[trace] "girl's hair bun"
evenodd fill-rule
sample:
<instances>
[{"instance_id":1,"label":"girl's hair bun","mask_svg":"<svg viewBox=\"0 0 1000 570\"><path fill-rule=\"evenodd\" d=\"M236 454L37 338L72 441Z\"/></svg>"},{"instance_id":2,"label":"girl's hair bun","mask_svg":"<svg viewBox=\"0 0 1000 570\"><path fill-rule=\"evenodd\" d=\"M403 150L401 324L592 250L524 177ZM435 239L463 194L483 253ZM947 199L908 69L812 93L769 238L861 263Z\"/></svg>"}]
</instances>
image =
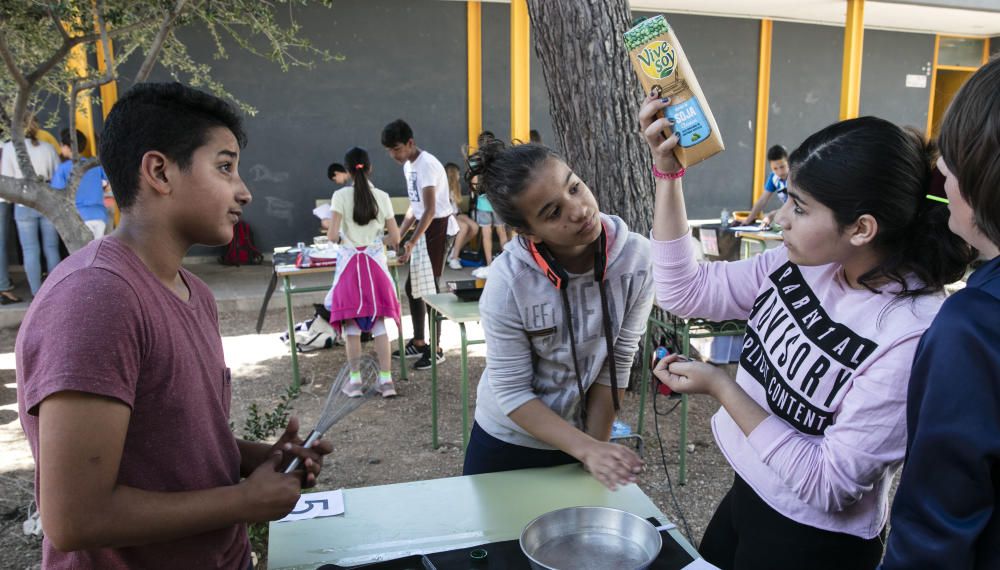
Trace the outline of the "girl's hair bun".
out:
<instances>
[{"instance_id":1,"label":"girl's hair bun","mask_svg":"<svg viewBox=\"0 0 1000 570\"><path fill-rule=\"evenodd\" d=\"M467 159L467 171L466 176L468 182L473 177L480 177L506 148L504 142L498 139L493 138L486 141L473 153Z\"/></svg>"}]
</instances>

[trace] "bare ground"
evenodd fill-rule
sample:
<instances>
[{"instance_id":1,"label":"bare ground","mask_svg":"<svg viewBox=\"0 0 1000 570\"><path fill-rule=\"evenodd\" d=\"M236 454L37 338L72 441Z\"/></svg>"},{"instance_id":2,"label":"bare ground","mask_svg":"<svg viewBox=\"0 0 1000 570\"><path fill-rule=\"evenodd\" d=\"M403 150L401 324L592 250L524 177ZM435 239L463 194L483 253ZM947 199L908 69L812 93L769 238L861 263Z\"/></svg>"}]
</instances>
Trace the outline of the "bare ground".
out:
<instances>
[{"instance_id":1,"label":"bare ground","mask_svg":"<svg viewBox=\"0 0 1000 570\"><path fill-rule=\"evenodd\" d=\"M398 398L373 400L342 421L327 436L335 450L325 466L318 488L350 488L460 475L462 465L460 368L457 330L445 327L443 343L448 360L439 367L439 426L442 445L436 450L431 447L430 372L411 372L409 381L397 383ZM6 354L9 366L0 367L0 502L0 568L20 569L37 568L40 562L40 539L23 535L21 527L31 500L33 471L24 459L27 447L17 419L13 353L15 329L0 330L0 355ZM283 312L270 312L262 335L253 335L256 314L246 312L220 314L222 334L226 341L227 359L234 370L232 419L237 435L241 435L249 406L255 402L262 411L271 409L290 382L290 359L277 337L283 328ZM714 444L708 420L718 407L710 398L692 397L689 408L689 427L688 482L682 487L677 485L679 409L659 419L665 459L674 483L674 493L696 541L700 538L716 506L730 486L733 472ZM314 423L325 398L328 382L346 361L342 346L300 356L300 368L305 384L292 409L306 427ZM644 432L646 469L638 485L670 519L684 530L678 511L672 503L650 407ZM485 361L474 346L469 361L472 399ZM635 427L638 409L638 395L630 392L623 404L623 420ZM662 413L674 404L662 398L657 405ZM477 338L477 332L470 331L470 337Z\"/></svg>"}]
</instances>

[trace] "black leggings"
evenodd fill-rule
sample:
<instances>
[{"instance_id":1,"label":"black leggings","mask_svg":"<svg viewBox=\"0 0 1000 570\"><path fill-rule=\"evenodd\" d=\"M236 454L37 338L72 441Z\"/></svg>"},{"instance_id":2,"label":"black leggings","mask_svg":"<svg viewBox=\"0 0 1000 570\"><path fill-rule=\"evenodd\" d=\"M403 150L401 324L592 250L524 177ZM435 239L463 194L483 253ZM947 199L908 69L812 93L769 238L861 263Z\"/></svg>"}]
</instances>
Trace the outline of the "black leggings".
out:
<instances>
[{"instance_id":1,"label":"black leggings","mask_svg":"<svg viewBox=\"0 0 1000 570\"><path fill-rule=\"evenodd\" d=\"M847 534L823 530L796 522L780 514L764 502L748 484L737 475L731 488L718 507L706 530L699 548L700 554L709 562L724 570L868 570L878 567L882 556L885 530L873 539L865 539Z\"/></svg>"}]
</instances>

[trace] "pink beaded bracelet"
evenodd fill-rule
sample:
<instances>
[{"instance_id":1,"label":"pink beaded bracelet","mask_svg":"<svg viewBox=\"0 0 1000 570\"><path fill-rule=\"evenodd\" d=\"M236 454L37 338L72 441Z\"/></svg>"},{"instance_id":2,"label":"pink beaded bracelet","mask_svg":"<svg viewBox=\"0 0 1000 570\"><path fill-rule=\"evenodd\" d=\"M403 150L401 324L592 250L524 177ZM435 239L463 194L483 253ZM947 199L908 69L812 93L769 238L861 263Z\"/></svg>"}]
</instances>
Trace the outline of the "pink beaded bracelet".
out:
<instances>
[{"instance_id":1,"label":"pink beaded bracelet","mask_svg":"<svg viewBox=\"0 0 1000 570\"><path fill-rule=\"evenodd\" d=\"M678 170L674 172L663 172L658 169L654 164L652 167L652 172L654 177L667 180L674 180L679 179L684 176L686 170L682 167Z\"/></svg>"}]
</instances>

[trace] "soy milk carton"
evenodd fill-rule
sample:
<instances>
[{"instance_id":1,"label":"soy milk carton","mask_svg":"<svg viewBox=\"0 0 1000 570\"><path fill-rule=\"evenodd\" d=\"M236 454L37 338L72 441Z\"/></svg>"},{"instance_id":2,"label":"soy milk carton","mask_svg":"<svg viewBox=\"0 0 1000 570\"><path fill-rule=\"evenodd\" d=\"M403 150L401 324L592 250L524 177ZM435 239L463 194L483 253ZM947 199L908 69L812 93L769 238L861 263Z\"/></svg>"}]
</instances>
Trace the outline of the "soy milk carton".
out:
<instances>
[{"instance_id":1,"label":"soy milk carton","mask_svg":"<svg viewBox=\"0 0 1000 570\"><path fill-rule=\"evenodd\" d=\"M657 16L643 21L625 33L624 41L634 68L646 94L656 89L662 97L671 97L671 105L664 109L664 115L675 120L674 129L680 139L675 151L676 158L685 167L698 163L724 150L724 144L716 121L679 42L663 16Z\"/></svg>"}]
</instances>

